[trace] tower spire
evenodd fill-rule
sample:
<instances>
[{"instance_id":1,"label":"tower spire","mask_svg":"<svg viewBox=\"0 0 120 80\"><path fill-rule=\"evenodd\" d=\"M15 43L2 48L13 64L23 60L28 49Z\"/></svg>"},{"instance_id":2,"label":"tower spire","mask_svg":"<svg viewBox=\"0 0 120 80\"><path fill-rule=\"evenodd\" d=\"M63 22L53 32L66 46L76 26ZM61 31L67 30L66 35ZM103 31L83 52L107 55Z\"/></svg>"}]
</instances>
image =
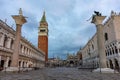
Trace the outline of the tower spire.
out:
<instances>
[{"instance_id":1,"label":"tower spire","mask_svg":"<svg viewBox=\"0 0 120 80\"><path fill-rule=\"evenodd\" d=\"M46 22L46 19L45 12L44 10L43 15L40 22Z\"/></svg>"}]
</instances>

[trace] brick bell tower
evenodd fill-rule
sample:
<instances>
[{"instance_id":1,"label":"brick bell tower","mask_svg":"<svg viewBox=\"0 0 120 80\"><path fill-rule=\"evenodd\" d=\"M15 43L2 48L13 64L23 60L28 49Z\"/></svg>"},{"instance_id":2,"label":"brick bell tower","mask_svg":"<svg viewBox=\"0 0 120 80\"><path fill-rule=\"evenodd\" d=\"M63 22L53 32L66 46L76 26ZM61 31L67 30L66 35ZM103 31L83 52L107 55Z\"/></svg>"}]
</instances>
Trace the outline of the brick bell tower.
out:
<instances>
[{"instance_id":1,"label":"brick bell tower","mask_svg":"<svg viewBox=\"0 0 120 80\"><path fill-rule=\"evenodd\" d=\"M38 31L39 29L38 34L38 48L42 50L44 53L45 51L45 62L49 61L48 60L48 24L46 20L45 12L44 12L40 22L39 28Z\"/></svg>"}]
</instances>

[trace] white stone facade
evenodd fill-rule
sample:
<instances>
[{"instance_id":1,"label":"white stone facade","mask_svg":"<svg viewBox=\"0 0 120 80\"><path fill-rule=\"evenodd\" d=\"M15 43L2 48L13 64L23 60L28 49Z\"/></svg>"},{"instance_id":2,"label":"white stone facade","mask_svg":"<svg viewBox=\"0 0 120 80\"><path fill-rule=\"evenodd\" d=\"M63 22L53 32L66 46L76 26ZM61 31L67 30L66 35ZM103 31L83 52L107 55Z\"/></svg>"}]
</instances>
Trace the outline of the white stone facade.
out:
<instances>
[{"instance_id":1,"label":"white stone facade","mask_svg":"<svg viewBox=\"0 0 120 80\"><path fill-rule=\"evenodd\" d=\"M4 69L6 67L10 67L12 57L14 46L15 34L15 30L14 30L10 27L4 22L1 20L0 21L0 69ZM44 67L44 65L45 57L44 52L43 52L34 46L28 41L23 37L22 37L20 42L19 53L19 66L17 67Z\"/></svg>"},{"instance_id":2,"label":"white stone facade","mask_svg":"<svg viewBox=\"0 0 120 80\"><path fill-rule=\"evenodd\" d=\"M115 69L119 69L120 67L120 16L119 12L118 14L112 11L111 14L111 15L103 25L104 29L103 32L104 30L103 36L104 34L105 44L105 51L107 59L107 67L110 68ZM97 45L97 34L95 34L82 49L81 51L82 53L82 58L83 66L86 67L96 68L100 67L99 62L98 48Z\"/></svg>"}]
</instances>

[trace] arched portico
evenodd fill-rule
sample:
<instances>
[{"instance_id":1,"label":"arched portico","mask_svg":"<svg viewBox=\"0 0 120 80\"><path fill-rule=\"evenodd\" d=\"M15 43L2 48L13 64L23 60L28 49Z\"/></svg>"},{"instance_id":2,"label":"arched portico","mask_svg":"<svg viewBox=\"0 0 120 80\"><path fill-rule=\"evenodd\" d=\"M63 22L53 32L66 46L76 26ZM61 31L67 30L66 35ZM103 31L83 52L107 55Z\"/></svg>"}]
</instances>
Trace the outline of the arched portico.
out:
<instances>
[{"instance_id":1,"label":"arched portico","mask_svg":"<svg viewBox=\"0 0 120 80\"><path fill-rule=\"evenodd\" d=\"M115 69L119 70L119 66L118 61L117 59L114 59L115 67Z\"/></svg>"},{"instance_id":2,"label":"arched portico","mask_svg":"<svg viewBox=\"0 0 120 80\"><path fill-rule=\"evenodd\" d=\"M110 68L113 69L114 67L113 68L113 64L112 60L109 60Z\"/></svg>"}]
</instances>

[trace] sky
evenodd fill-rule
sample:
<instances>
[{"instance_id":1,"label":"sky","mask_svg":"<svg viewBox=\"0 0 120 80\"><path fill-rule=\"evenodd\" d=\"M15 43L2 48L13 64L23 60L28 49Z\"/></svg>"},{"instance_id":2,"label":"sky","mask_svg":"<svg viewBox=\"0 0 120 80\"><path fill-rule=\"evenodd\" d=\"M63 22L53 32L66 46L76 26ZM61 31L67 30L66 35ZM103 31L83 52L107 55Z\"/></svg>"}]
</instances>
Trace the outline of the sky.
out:
<instances>
[{"instance_id":1,"label":"sky","mask_svg":"<svg viewBox=\"0 0 120 80\"><path fill-rule=\"evenodd\" d=\"M46 13L46 18L48 23L49 33L49 57L59 57L63 59L65 59L67 55L67 53L75 54L80 48L81 47L85 46L85 45L92 36L96 33L96 29L94 23L93 25L90 21L86 21L94 14L94 11L98 11L102 13L102 15L109 16L110 16L111 10L115 11L116 12L120 12L120 0L0 0L0 19L4 21L7 20L6 23L14 29L16 28L15 23L11 16L12 15L17 15L20 7L21 8L22 8L24 17L25 16L29 18L27 18L27 23L23 25L22 30L22 36L24 37L34 45L37 47L38 39L38 31L39 23L43 14L44 10Z\"/></svg>"}]
</instances>

